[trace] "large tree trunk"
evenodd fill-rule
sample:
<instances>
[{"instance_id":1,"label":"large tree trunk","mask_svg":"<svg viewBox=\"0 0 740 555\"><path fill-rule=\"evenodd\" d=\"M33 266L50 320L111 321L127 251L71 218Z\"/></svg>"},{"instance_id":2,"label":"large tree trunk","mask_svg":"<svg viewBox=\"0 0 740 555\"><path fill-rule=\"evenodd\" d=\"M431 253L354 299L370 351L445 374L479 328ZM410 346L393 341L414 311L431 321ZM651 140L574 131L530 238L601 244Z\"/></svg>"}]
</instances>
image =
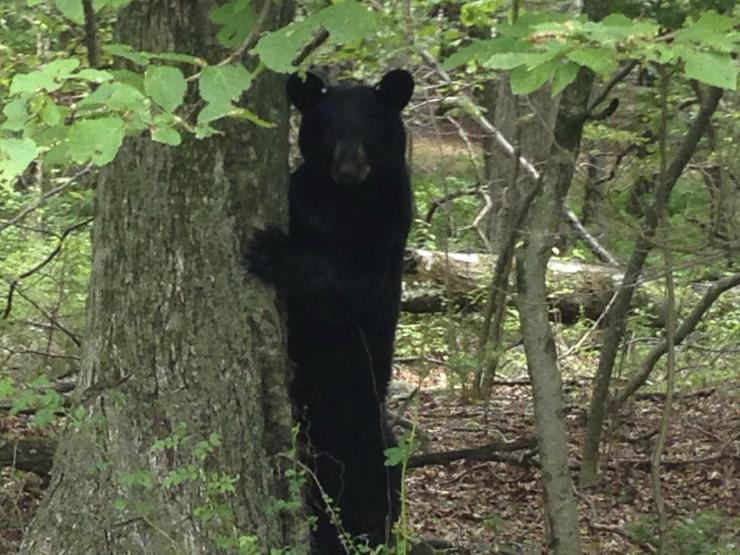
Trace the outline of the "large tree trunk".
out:
<instances>
[{"instance_id":1,"label":"large tree trunk","mask_svg":"<svg viewBox=\"0 0 740 555\"><path fill-rule=\"evenodd\" d=\"M284 224L287 186L287 106L280 77L265 71L248 93L250 108L278 126L267 130L248 123L222 123L223 135L200 141L188 137L175 149L141 137L128 140L99 180L85 352L80 385L82 411L71 420L60 441L51 487L24 545L25 553L213 553L253 542L257 553L293 544L298 552L308 548L299 513L277 510L288 494L280 467L291 463L280 455L290 449L292 423L281 324L270 289L243 273L238 244L265 221ZM134 1L119 15L116 40L141 50L189 52L216 61L222 57L207 19L212 2L187 0ZM268 22L274 27L285 20L285 2L273 9Z\"/></svg>"}]
</instances>

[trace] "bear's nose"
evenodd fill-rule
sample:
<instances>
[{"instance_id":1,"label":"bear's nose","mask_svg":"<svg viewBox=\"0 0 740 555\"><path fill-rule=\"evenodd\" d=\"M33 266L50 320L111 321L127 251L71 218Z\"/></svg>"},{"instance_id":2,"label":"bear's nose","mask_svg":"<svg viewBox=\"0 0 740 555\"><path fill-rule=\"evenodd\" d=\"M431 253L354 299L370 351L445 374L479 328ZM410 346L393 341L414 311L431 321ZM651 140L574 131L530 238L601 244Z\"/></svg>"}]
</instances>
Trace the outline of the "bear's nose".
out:
<instances>
[{"instance_id":1,"label":"bear's nose","mask_svg":"<svg viewBox=\"0 0 740 555\"><path fill-rule=\"evenodd\" d=\"M359 184L365 180L370 172L370 168L365 151L361 143L340 141L335 146L333 156L331 171L332 178L337 184L350 186Z\"/></svg>"}]
</instances>

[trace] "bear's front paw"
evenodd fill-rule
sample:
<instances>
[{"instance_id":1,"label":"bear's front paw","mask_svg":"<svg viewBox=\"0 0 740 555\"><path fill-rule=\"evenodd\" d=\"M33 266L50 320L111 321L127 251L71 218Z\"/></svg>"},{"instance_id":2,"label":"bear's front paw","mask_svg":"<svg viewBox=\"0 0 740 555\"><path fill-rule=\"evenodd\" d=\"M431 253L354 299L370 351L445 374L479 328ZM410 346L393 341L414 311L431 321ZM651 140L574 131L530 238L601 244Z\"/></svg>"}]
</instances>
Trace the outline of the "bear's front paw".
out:
<instances>
[{"instance_id":1,"label":"bear's front paw","mask_svg":"<svg viewBox=\"0 0 740 555\"><path fill-rule=\"evenodd\" d=\"M285 260L288 248L288 236L278 228L271 227L264 230L257 230L248 244L244 256L248 271L260 278L276 285L282 284L286 278L285 267Z\"/></svg>"}]
</instances>

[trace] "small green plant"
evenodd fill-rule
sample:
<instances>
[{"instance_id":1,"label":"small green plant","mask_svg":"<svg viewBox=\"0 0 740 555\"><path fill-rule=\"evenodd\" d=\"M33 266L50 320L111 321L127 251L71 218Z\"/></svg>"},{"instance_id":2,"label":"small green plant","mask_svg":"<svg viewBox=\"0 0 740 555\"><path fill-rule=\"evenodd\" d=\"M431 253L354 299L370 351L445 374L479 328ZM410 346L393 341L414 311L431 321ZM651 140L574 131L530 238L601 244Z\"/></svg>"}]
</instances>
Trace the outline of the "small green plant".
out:
<instances>
[{"instance_id":1,"label":"small green plant","mask_svg":"<svg viewBox=\"0 0 740 555\"><path fill-rule=\"evenodd\" d=\"M736 517L731 517L721 511L711 510L701 512L671 526L669 543L671 552L680 555L729 555L737 553L739 546L736 534L740 520ZM654 517L644 517L626 526L630 536L639 542L657 546L659 542L657 534L657 525Z\"/></svg>"}]
</instances>

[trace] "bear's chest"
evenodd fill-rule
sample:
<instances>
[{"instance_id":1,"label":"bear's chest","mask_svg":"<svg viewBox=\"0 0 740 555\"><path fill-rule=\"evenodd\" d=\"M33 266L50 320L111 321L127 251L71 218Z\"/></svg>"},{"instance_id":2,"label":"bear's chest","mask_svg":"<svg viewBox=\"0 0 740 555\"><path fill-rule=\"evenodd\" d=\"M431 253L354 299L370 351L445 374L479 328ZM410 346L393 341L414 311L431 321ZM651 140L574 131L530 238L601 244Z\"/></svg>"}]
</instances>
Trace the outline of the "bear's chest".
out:
<instances>
[{"instance_id":1,"label":"bear's chest","mask_svg":"<svg viewBox=\"0 0 740 555\"><path fill-rule=\"evenodd\" d=\"M408 203L391 192L381 193L328 194L322 192L311 195L303 190L298 197L291 199L291 223L301 227L341 241L354 242L373 237L380 238L386 233L394 231L404 224L407 217L405 208Z\"/></svg>"}]
</instances>

